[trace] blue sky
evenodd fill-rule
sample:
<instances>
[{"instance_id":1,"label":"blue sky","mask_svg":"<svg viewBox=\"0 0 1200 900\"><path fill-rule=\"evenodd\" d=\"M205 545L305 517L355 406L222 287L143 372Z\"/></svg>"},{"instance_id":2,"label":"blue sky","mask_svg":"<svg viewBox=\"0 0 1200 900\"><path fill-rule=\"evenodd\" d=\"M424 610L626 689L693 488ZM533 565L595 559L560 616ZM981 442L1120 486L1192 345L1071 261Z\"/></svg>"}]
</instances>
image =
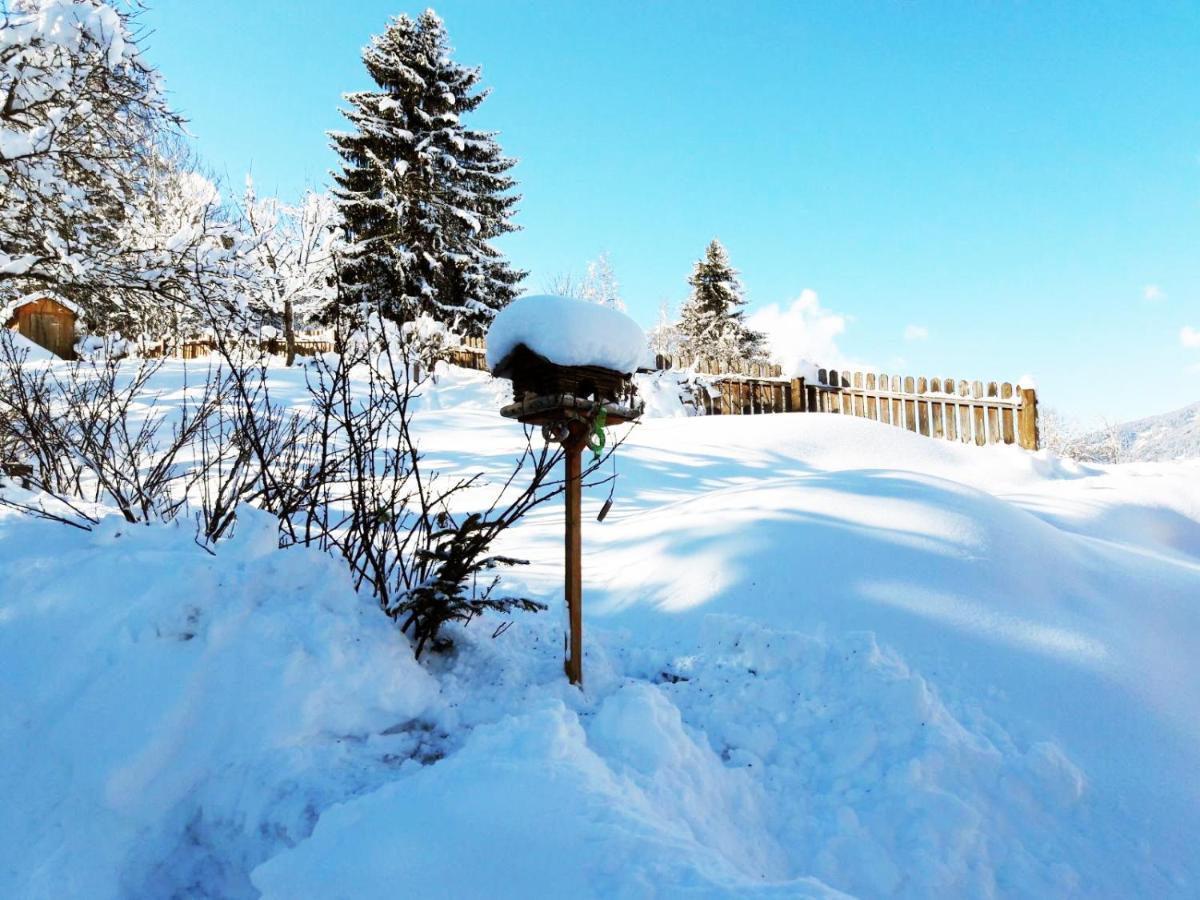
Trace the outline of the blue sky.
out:
<instances>
[{"instance_id":1,"label":"blue sky","mask_svg":"<svg viewBox=\"0 0 1200 900\"><path fill-rule=\"evenodd\" d=\"M803 315L808 326L844 327L830 353L892 372L988 379L1036 375L1044 402L1084 418L1131 418L1200 400L1200 333L1200 270L1200 7L1194 4L501 2L438 3L460 62L482 65L493 94L474 117L474 125L499 130L505 151L520 159L521 231L501 244L516 265L531 270L531 289L607 250L632 314L648 326L661 300L682 301L691 264L717 235L741 271L752 309L789 304L808 288L820 297ZM322 186L335 161L323 133L342 124L337 112L342 92L369 87L358 51L393 15L425 8L375 0L338 4L286 0L162 0L143 20L153 30L147 44L208 165L237 184L250 169L260 189L294 197L307 185Z\"/></svg>"}]
</instances>

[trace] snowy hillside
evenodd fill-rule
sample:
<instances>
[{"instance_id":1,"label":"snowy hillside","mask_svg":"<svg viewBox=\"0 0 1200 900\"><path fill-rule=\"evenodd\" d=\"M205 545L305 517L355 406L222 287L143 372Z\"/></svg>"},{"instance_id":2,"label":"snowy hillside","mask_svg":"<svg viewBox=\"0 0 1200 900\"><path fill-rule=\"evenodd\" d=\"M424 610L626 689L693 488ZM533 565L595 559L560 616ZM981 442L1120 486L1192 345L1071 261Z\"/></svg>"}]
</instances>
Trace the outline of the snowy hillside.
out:
<instances>
[{"instance_id":1,"label":"snowy hillside","mask_svg":"<svg viewBox=\"0 0 1200 900\"><path fill-rule=\"evenodd\" d=\"M1080 465L1008 447L964 447L853 418L818 415L649 419L634 428L617 456L616 504L603 524L594 520L606 490L585 497L585 691L569 688L561 672L561 509L543 506L507 535L504 550L532 560L516 580L555 611L460 628L456 652L418 663L382 613L355 597L341 565L315 551L275 550L272 523L245 511L234 536L209 556L185 527L133 527L109 518L92 534L5 514L0 517L0 849L0 896L471 897L1195 896L1200 887L1200 690L1200 461L1108 467ZM501 474L521 443L520 429L497 415L506 388L481 374L450 369L422 399L417 421L431 466ZM299 372L278 370L274 390L302 392Z\"/></svg>"},{"instance_id":2,"label":"snowy hillside","mask_svg":"<svg viewBox=\"0 0 1200 900\"><path fill-rule=\"evenodd\" d=\"M1116 426L1114 435L1095 433L1084 438L1082 442L1085 446L1103 445L1115 439L1120 448L1121 458L1128 461L1162 461L1200 458L1200 402L1174 411L1129 422Z\"/></svg>"}]
</instances>

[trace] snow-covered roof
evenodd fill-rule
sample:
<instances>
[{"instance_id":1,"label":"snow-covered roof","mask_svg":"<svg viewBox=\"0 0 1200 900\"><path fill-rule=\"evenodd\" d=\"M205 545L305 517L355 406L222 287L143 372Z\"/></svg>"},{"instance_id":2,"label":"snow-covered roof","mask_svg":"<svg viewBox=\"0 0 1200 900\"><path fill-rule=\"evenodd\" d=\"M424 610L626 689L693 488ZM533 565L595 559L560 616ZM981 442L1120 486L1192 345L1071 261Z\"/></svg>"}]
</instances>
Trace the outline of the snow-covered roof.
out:
<instances>
[{"instance_id":1,"label":"snow-covered roof","mask_svg":"<svg viewBox=\"0 0 1200 900\"><path fill-rule=\"evenodd\" d=\"M0 324L9 320L20 307L46 299L50 300L66 308L78 316L82 316L83 311L77 304L52 292L42 291L20 297L9 302L0 309Z\"/></svg>"},{"instance_id":2,"label":"snow-covered roof","mask_svg":"<svg viewBox=\"0 0 1200 900\"><path fill-rule=\"evenodd\" d=\"M643 330L628 316L609 307L577 299L547 295L531 295L517 299L497 314L487 334L487 363L493 371L519 344L559 365L568 366L595 366L627 374L635 371L644 359L647 345Z\"/></svg>"}]
</instances>

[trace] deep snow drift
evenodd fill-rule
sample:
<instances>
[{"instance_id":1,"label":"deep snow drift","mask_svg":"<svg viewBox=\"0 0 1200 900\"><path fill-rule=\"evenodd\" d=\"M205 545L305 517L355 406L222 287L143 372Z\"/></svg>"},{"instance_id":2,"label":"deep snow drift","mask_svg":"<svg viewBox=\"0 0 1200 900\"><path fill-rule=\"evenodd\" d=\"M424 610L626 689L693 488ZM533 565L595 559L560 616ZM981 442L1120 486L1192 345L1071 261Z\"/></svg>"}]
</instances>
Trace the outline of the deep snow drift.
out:
<instances>
[{"instance_id":1,"label":"deep snow drift","mask_svg":"<svg viewBox=\"0 0 1200 900\"><path fill-rule=\"evenodd\" d=\"M354 597L338 564L313 551L274 550L270 524L250 512L213 558L194 545L187 527L133 528L108 520L91 535L7 515L0 518L0 737L0 896L67 896L703 896L1194 896L1199 885L1200 723L1200 463L1081 466L1007 447L964 447L837 415L647 419L618 451L617 506L602 525L593 519L606 491L585 500L585 692L564 683L558 616L522 616L502 635L486 620L458 632L458 651L420 666L380 613ZM448 469L504 471L522 436L496 413L508 389L480 374L449 370L422 400L418 423L430 462ZM511 533L506 548L534 561L517 574L537 597L559 597L561 510L543 507ZM277 390L300 392L300 373L277 371ZM651 407L669 412L670 386L662 383Z\"/></svg>"}]
</instances>

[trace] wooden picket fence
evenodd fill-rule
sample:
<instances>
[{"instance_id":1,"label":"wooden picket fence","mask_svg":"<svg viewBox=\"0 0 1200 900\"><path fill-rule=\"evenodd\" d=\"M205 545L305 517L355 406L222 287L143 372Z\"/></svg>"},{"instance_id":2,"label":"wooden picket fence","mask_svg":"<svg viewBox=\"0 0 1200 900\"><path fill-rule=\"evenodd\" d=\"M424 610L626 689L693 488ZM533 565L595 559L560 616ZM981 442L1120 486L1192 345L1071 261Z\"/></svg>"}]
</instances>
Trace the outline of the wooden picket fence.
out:
<instances>
[{"instance_id":1,"label":"wooden picket fence","mask_svg":"<svg viewBox=\"0 0 1200 900\"><path fill-rule=\"evenodd\" d=\"M705 415L748 415L811 412L851 415L906 429L917 434L982 446L988 444L1013 444L1035 451L1039 446L1036 392L1005 382L982 382L819 369L815 383L783 376L779 365L741 360L696 358L680 355L659 355L655 359L655 371L686 370L690 378L691 404ZM482 338L460 338L459 345L445 350L447 362L486 371L486 345Z\"/></svg>"},{"instance_id":2,"label":"wooden picket fence","mask_svg":"<svg viewBox=\"0 0 1200 900\"><path fill-rule=\"evenodd\" d=\"M486 360L486 343L484 337L458 337L456 346L447 347L443 352L443 358L449 363L456 366L481 371L488 371L488 366Z\"/></svg>"},{"instance_id":3,"label":"wooden picket fence","mask_svg":"<svg viewBox=\"0 0 1200 900\"><path fill-rule=\"evenodd\" d=\"M1025 449L1036 450L1039 446L1036 391L1003 383L905 376L820 369L816 384L804 385L806 411L852 415L903 428L927 436L983 446L987 444L1016 444Z\"/></svg>"},{"instance_id":4,"label":"wooden picket fence","mask_svg":"<svg viewBox=\"0 0 1200 900\"><path fill-rule=\"evenodd\" d=\"M851 415L903 428L925 436L980 445L1004 443L1036 451L1039 445L1036 391L1007 383L967 381L820 369L814 384L802 378L762 377L722 374L704 377L698 373L688 385L692 396L683 398L705 415L750 415L797 412L813 412Z\"/></svg>"},{"instance_id":5,"label":"wooden picket fence","mask_svg":"<svg viewBox=\"0 0 1200 900\"><path fill-rule=\"evenodd\" d=\"M218 351L216 341L211 338L199 338L184 341L172 348L164 341L149 345L141 349L142 355L151 358L174 355L186 360L204 358ZM334 346L331 336L320 333L297 333L295 340L296 355L307 356L332 351ZM286 349L282 338L260 340L257 345L260 350L277 355L282 355Z\"/></svg>"},{"instance_id":6,"label":"wooden picket fence","mask_svg":"<svg viewBox=\"0 0 1200 900\"><path fill-rule=\"evenodd\" d=\"M781 378L782 372L780 365L742 359L698 357L681 354L671 355L655 354L655 371L674 370L689 370L701 375L735 375L759 378Z\"/></svg>"}]
</instances>

